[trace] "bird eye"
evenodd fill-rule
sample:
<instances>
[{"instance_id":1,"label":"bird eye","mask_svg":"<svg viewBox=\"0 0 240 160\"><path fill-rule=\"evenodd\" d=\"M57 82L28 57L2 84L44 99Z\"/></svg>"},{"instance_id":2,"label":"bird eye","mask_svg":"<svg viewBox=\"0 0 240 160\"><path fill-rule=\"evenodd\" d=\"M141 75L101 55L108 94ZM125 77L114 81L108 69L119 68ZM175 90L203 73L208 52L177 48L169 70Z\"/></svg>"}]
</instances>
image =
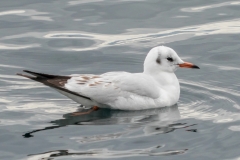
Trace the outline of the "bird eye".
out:
<instances>
[{"instance_id":1,"label":"bird eye","mask_svg":"<svg viewBox=\"0 0 240 160\"><path fill-rule=\"evenodd\" d=\"M173 62L173 58L169 57L166 59L171 62Z\"/></svg>"}]
</instances>

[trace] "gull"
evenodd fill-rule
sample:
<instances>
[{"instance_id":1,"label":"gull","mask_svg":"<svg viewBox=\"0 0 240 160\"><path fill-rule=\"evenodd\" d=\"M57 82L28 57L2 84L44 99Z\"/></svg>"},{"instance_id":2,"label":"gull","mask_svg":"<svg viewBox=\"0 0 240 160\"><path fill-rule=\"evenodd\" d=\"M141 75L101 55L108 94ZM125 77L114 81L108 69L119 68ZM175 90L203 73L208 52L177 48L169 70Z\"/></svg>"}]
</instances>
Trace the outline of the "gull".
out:
<instances>
[{"instance_id":1,"label":"gull","mask_svg":"<svg viewBox=\"0 0 240 160\"><path fill-rule=\"evenodd\" d=\"M190 68L199 69L199 67L191 63L183 61L173 49L165 46L159 46L151 49L145 59L142 73L116 72L108 72L100 75L86 74L75 74L67 76L45 74L24 70L23 71L32 75L16 74L33 80L55 89L62 94L76 102L90 109L89 113L100 108L107 108L123 110L139 110L172 106L178 102L180 95L180 84L174 72L175 72L177 68Z\"/></svg>"}]
</instances>

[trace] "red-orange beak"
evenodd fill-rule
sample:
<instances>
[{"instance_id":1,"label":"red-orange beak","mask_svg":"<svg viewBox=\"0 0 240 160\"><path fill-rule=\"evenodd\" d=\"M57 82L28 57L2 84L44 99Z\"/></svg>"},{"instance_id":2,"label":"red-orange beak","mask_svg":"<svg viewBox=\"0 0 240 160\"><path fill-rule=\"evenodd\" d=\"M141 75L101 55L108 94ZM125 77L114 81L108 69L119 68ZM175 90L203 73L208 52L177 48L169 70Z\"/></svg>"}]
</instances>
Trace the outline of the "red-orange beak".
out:
<instances>
[{"instance_id":1,"label":"red-orange beak","mask_svg":"<svg viewBox=\"0 0 240 160\"><path fill-rule=\"evenodd\" d=\"M193 64L188 62L183 62L185 63L179 64L179 67L183 68L187 68L200 69L199 67Z\"/></svg>"}]
</instances>

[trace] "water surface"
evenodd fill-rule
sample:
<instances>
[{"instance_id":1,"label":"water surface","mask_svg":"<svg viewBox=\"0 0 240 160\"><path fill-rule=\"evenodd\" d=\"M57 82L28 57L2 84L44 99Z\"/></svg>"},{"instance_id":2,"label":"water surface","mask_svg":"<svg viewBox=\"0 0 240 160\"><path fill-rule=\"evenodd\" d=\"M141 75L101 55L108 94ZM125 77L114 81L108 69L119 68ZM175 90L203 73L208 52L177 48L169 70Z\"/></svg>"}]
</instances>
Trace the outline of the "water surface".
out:
<instances>
[{"instance_id":1,"label":"water surface","mask_svg":"<svg viewBox=\"0 0 240 160\"><path fill-rule=\"evenodd\" d=\"M1 0L0 5L0 127L0 159L5 160L76 159L141 159L193 159L200 160L239 159L240 103L240 71L239 66L240 52L240 1L211 0L207 1L193 0L193 1L133 0L128 1L122 0L54 0L50 1L24 0L13 1ZM99 110L88 115L73 117L71 113L79 110L79 105L68 99L51 89L40 84L15 75L25 69L55 74L89 73L98 74L110 71L116 71L141 72L146 54L151 48L159 45L164 45L174 48L183 59L197 64L202 69L196 70L179 69L176 73L181 82L181 96L177 105L170 107L141 111L129 111Z\"/></svg>"}]
</instances>

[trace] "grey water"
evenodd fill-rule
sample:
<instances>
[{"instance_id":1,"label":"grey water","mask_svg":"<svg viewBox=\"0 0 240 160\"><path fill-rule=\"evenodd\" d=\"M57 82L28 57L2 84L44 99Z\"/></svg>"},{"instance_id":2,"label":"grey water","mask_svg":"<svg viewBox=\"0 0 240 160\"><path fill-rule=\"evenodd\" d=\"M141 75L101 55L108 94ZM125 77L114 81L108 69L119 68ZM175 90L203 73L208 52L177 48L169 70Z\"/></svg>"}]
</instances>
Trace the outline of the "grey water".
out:
<instances>
[{"instance_id":1,"label":"grey water","mask_svg":"<svg viewBox=\"0 0 240 160\"><path fill-rule=\"evenodd\" d=\"M1 0L0 5L0 160L31 160L118 159L141 160L145 159L180 160L192 159L199 160L235 160L240 159L240 74L240 1L210 0L206 1L200 0L104 0L10 0ZM79 116L72 116L71 113L79 110L79 105L47 87L14 74L25 69L52 74L68 75L75 73L86 73L99 74L110 71L142 72L143 62L148 50L159 45L165 45L174 49L184 60L192 62L200 66L201 70L179 69L176 73L181 83L181 94L179 102L175 106L156 109L136 111L122 111L101 109L90 114Z\"/></svg>"}]
</instances>

